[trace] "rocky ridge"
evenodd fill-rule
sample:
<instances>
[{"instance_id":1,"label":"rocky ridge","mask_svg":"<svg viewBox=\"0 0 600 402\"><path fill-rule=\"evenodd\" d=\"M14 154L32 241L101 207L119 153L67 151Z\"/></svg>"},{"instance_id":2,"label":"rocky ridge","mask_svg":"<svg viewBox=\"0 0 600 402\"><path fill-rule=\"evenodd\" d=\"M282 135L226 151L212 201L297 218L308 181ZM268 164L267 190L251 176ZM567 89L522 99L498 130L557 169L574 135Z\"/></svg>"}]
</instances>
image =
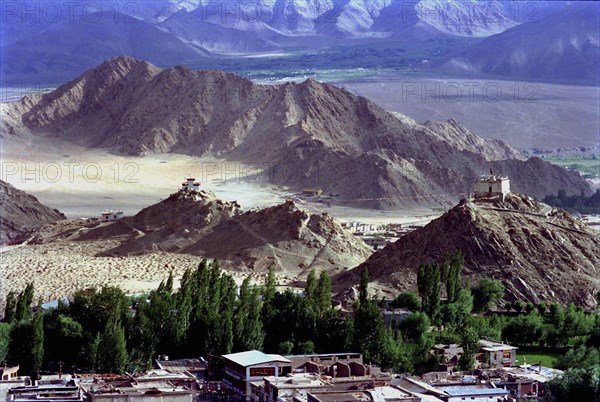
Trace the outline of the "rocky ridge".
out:
<instances>
[{"instance_id":1,"label":"rocky ridge","mask_svg":"<svg viewBox=\"0 0 600 402\"><path fill-rule=\"evenodd\" d=\"M242 212L236 202L221 201L212 192L181 190L158 203L144 209L135 215L111 222L92 220L64 225L48 225L37 230L28 244L63 243L75 246L79 243L98 244L96 256L131 256L157 252L178 253L220 259L225 269L265 271L271 266L283 272L301 271L312 268L331 270L354 266L364 261L371 253L370 248L361 240L352 235L328 214L311 214L299 209L290 201L265 209Z\"/></svg>"},{"instance_id":2,"label":"rocky ridge","mask_svg":"<svg viewBox=\"0 0 600 402\"><path fill-rule=\"evenodd\" d=\"M0 244L14 244L24 240L30 231L35 228L46 223L58 221L67 218L60 211L48 207L39 202L37 198L20 190L5 182L0 180Z\"/></svg>"},{"instance_id":3,"label":"rocky ridge","mask_svg":"<svg viewBox=\"0 0 600 402\"><path fill-rule=\"evenodd\" d=\"M466 257L463 278L475 283L482 278L493 278L501 281L505 287L507 300L539 301L568 303L573 302L591 307L596 304L595 296L600 288L600 236L565 211L551 208L518 194L510 194L504 202L497 199L477 200L471 203L462 202L437 219L375 253L364 263L348 272L340 274L335 283L341 287L357 283L363 268L367 268L371 279L381 284L404 290L416 288L416 273L420 263L439 262L460 249Z\"/></svg>"}]
</instances>

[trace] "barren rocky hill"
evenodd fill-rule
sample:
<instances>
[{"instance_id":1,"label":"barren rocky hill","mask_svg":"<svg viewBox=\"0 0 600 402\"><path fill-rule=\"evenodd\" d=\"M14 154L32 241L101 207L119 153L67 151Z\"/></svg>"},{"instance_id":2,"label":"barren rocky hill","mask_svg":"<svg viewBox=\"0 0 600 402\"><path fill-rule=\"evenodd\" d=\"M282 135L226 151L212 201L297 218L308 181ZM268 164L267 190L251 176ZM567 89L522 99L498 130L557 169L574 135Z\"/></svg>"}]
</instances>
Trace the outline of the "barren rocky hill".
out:
<instances>
[{"instance_id":1,"label":"barren rocky hill","mask_svg":"<svg viewBox=\"0 0 600 402\"><path fill-rule=\"evenodd\" d=\"M274 183L300 189L307 186L321 187L327 192L339 194L339 202L356 207L386 208L403 206L448 204L469 192L473 178L489 168L490 162L509 160L514 172L527 166L520 153L500 141L479 138L455 120L419 124L404 116L388 112L365 98L356 96L338 87L311 80L274 86L257 84L238 76L215 71L193 71L183 66L162 70L145 62L126 57L111 59L52 92L39 97L27 97L6 107L3 112L9 122L6 132L16 134L23 131L58 137L91 147L112 147L120 152L133 155L170 152L197 155L214 155L268 169L268 178ZM541 160L527 177L519 174L511 178L516 188L525 188L524 182L545 180L544 185L561 186L570 193L591 192L588 185L577 173L555 168ZM548 194L543 187L530 186L532 196L542 197Z\"/></svg>"},{"instance_id":2,"label":"barren rocky hill","mask_svg":"<svg viewBox=\"0 0 600 402\"><path fill-rule=\"evenodd\" d=\"M39 244L53 242L65 242L75 246L78 242L97 243L98 256L126 256L157 252L172 252L221 259L224 268L247 269L263 271L272 266L285 272L316 268L329 270L354 266L364 261L371 253L370 247L341 227L339 223L327 214L315 215L300 210L291 201L272 207L256 211L241 212L237 203L219 200L213 193L205 191L179 191L160 202L144 209L134 216L103 223L95 220L67 225L49 225L38 229L29 244Z\"/></svg>"},{"instance_id":3,"label":"barren rocky hill","mask_svg":"<svg viewBox=\"0 0 600 402\"><path fill-rule=\"evenodd\" d=\"M24 236L32 229L41 225L66 218L60 211L48 207L39 202L37 198L20 190L5 182L0 180L0 244L15 243L24 240Z\"/></svg>"},{"instance_id":4,"label":"barren rocky hill","mask_svg":"<svg viewBox=\"0 0 600 402\"><path fill-rule=\"evenodd\" d=\"M595 305L594 296L600 287L600 236L562 210L553 210L549 207L517 194L511 194L504 203L498 200L488 200L459 204L439 218L372 255L365 263L339 276L335 282L340 288L357 284L363 268L368 268L370 277L381 284L390 285L398 289L416 289L416 273L420 263L442 262L447 255L451 255L457 250L462 250L465 256L465 267L462 275L473 283L482 278L494 278L500 280L506 288L506 300L575 302L590 306Z\"/></svg>"}]
</instances>

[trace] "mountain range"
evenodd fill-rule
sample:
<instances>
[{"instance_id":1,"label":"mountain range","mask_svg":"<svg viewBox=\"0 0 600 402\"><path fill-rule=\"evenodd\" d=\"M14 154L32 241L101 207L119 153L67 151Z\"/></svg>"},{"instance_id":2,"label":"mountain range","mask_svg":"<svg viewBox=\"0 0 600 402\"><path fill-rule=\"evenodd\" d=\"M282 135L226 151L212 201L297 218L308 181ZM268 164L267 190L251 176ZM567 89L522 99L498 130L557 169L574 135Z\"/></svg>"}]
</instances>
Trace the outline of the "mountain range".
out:
<instances>
[{"instance_id":1,"label":"mountain range","mask_svg":"<svg viewBox=\"0 0 600 402\"><path fill-rule=\"evenodd\" d=\"M59 138L89 147L110 148L119 153L140 156L150 153L180 153L198 156L209 155L258 167L269 182L300 190L305 187L320 187L338 195L337 202L356 207L391 208L422 205L446 205L469 193L474 179L490 168L510 175L513 189L540 198L559 189L578 194L591 192L589 185L578 173L565 170L538 159L525 160L520 153L499 140L482 139L454 120L419 124L404 115L388 112L365 98L356 96L339 87L310 80L298 84L260 85L239 76L216 71L194 71L182 66L163 70L148 63L127 57L118 57L109 60L50 93L31 96L7 105L2 111L5 137L17 135L41 135Z\"/></svg>"},{"instance_id":2,"label":"mountain range","mask_svg":"<svg viewBox=\"0 0 600 402\"><path fill-rule=\"evenodd\" d=\"M164 68L179 64L219 66L240 63L239 55L275 55L258 64L273 69L286 65L286 57L275 56L311 53L321 49L334 48L352 59L352 46L370 44L388 44L402 48L410 43L411 53L397 55L399 67L405 65L405 59L433 59L433 63L409 66L447 72L497 76L511 78L590 83L597 83L597 4L587 5L582 2L547 1L543 2L424 0L416 1L394 0L310 0L245 2L233 0L219 2L195 0L161 0L145 2L114 1L109 4L100 2L91 6L81 1L26 1L5 7L0 35L0 69L4 83L58 83L67 81L109 57L127 55L147 60ZM436 40L443 40L445 48L451 43L449 54L440 54Z\"/></svg>"},{"instance_id":3,"label":"mountain range","mask_svg":"<svg viewBox=\"0 0 600 402\"><path fill-rule=\"evenodd\" d=\"M600 85L600 10L600 4L596 2L587 2L569 6L540 20L521 24L496 35L491 36L472 46L446 63L444 67L456 72L463 72L473 75L483 75L501 77L508 77L524 80L567 82Z\"/></svg>"}]
</instances>

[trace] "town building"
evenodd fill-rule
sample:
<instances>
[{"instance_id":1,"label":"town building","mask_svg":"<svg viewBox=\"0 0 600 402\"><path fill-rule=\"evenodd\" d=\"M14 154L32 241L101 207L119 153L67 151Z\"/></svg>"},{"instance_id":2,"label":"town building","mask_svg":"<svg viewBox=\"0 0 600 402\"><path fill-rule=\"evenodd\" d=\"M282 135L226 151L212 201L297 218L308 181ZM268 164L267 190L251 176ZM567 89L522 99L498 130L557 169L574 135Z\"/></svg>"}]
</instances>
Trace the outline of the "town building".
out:
<instances>
[{"instance_id":1,"label":"town building","mask_svg":"<svg viewBox=\"0 0 600 402\"><path fill-rule=\"evenodd\" d=\"M440 398L446 402L460 402L464 401L477 402L497 402L500 400L506 400L506 398L509 394L509 392L501 388L497 388L493 383L479 384L476 383L472 384L458 383L460 384L445 384L433 385L436 389L441 391L446 395Z\"/></svg>"},{"instance_id":2,"label":"town building","mask_svg":"<svg viewBox=\"0 0 600 402\"><path fill-rule=\"evenodd\" d=\"M503 201L510 190L510 183L509 178L494 174L490 168L490 173L479 178L474 185L474 194L475 198L490 198L499 196Z\"/></svg>"},{"instance_id":3,"label":"town building","mask_svg":"<svg viewBox=\"0 0 600 402\"><path fill-rule=\"evenodd\" d=\"M262 382L264 377L282 377L292 372L292 362L288 359L280 355L272 354L266 354L256 350L248 351L224 355L222 357L224 360L224 384L246 400L250 401L252 390L252 382L257 381Z\"/></svg>"},{"instance_id":4,"label":"town building","mask_svg":"<svg viewBox=\"0 0 600 402\"><path fill-rule=\"evenodd\" d=\"M192 191L200 191L200 182L197 182L195 178L191 177L187 178L186 177L186 181L182 183L182 185L181 190Z\"/></svg>"},{"instance_id":5,"label":"town building","mask_svg":"<svg viewBox=\"0 0 600 402\"><path fill-rule=\"evenodd\" d=\"M0 401L7 401L8 392L11 388L18 387L23 387L31 384L30 378L26 376L19 376L18 374L19 366L5 366L0 366Z\"/></svg>"},{"instance_id":6,"label":"town building","mask_svg":"<svg viewBox=\"0 0 600 402\"><path fill-rule=\"evenodd\" d=\"M494 368L511 367L516 366L516 352L518 348L513 346L504 344L501 342L486 340L479 340L480 348L475 357L477 367L490 368ZM463 349L461 345L457 344L438 344L433 347L432 353L440 357L440 363L439 370L442 370L451 372L457 365L463 353Z\"/></svg>"},{"instance_id":7,"label":"town building","mask_svg":"<svg viewBox=\"0 0 600 402\"><path fill-rule=\"evenodd\" d=\"M422 399L398 388L389 386L384 386L363 390L333 391L327 391L311 392L307 393L306 402L385 402L389 401L398 402L420 402Z\"/></svg>"},{"instance_id":8,"label":"town building","mask_svg":"<svg viewBox=\"0 0 600 402\"><path fill-rule=\"evenodd\" d=\"M305 188L304 190L303 188L302 194L305 196L311 197L315 197L319 196L323 194L323 190L320 188Z\"/></svg>"},{"instance_id":9,"label":"town building","mask_svg":"<svg viewBox=\"0 0 600 402\"><path fill-rule=\"evenodd\" d=\"M161 358L156 360L156 364L158 368L174 374L180 374L189 373L195 376L196 379L202 381L206 380L206 376L208 369L208 363L203 358L197 359L183 359L169 360L167 356L161 356Z\"/></svg>"},{"instance_id":10,"label":"town building","mask_svg":"<svg viewBox=\"0 0 600 402\"><path fill-rule=\"evenodd\" d=\"M384 372L378 367L364 364L362 354L358 353L336 353L332 354L317 354L284 356L291 361L293 372L285 376L273 377L265 377L262 382L253 382L252 387L252 400L258 402L291 402L299 398L305 401L309 392L343 392L366 389L378 386L388 386L392 379L389 373Z\"/></svg>"},{"instance_id":11,"label":"town building","mask_svg":"<svg viewBox=\"0 0 600 402\"><path fill-rule=\"evenodd\" d=\"M264 384L254 384L252 388L252 399L257 402L266 402L291 401L295 395L305 395L309 392L313 392L325 390L330 390L334 389L332 383L327 381L317 374L313 373L299 373L290 375L283 377L275 377L273 376L264 378Z\"/></svg>"},{"instance_id":12,"label":"town building","mask_svg":"<svg viewBox=\"0 0 600 402\"><path fill-rule=\"evenodd\" d=\"M101 221L114 221L120 219L124 217L124 214L122 210L114 211L116 210L103 210L101 214Z\"/></svg>"},{"instance_id":13,"label":"town building","mask_svg":"<svg viewBox=\"0 0 600 402\"><path fill-rule=\"evenodd\" d=\"M448 372L452 372L457 366L461 356L463 355L464 351L462 346L458 344L438 344L434 346L433 351L439 358L440 364L439 362L438 370L442 370Z\"/></svg>"},{"instance_id":14,"label":"town building","mask_svg":"<svg viewBox=\"0 0 600 402\"><path fill-rule=\"evenodd\" d=\"M361 239L369 246L374 248L375 249L380 249L384 247L389 243L391 242L390 240L385 237L381 236L362 236Z\"/></svg>"},{"instance_id":15,"label":"town building","mask_svg":"<svg viewBox=\"0 0 600 402\"><path fill-rule=\"evenodd\" d=\"M480 350L476 355L476 361L481 365L485 365L491 368L511 367L516 366L516 353L518 348L513 346L507 345L500 342L485 340L479 340Z\"/></svg>"},{"instance_id":16,"label":"town building","mask_svg":"<svg viewBox=\"0 0 600 402\"><path fill-rule=\"evenodd\" d=\"M54 384L50 384L27 386L21 386L13 387L8 391L7 402L65 402L83 402L83 393L80 387L72 380L66 382L61 381L61 382Z\"/></svg>"},{"instance_id":17,"label":"town building","mask_svg":"<svg viewBox=\"0 0 600 402\"><path fill-rule=\"evenodd\" d=\"M536 365L525 364L517 367L504 368L502 369L506 375L500 381L496 382L497 386L506 389L513 397L522 399L526 398L531 399L541 398L545 396L546 392L546 383L555 378L560 377L565 373L561 370Z\"/></svg>"},{"instance_id":18,"label":"town building","mask_svg":"<svg viewBox=\"0 0 600 402\"><path fill-rule=\"evenodd\" d=\"M14 366L0 366L0 380L5 381L6 381L17 378L18 376L18 371L20 367L21 366L18 365Z\"/></svg>"},{"instance_id":19,"label":"town building","mask_svg":"<svg viewBox=\"0 0 600 402\"><path fill-rule=\"evenodd\" d=\"M126 377L110 375L95 375L81 380L80 384L85 396L85 402L193 402L198 389L198 385L196 377L189 373L171 373L161 369L149 371L140 375Z\"/></svg>"},{"instance_id":20,"label":"town building","mask_svg":"<svg viewBox=\"0 0 600 402\"><path fill-rule=\"evenodd\" d=\"M284 357L290 361L294 372L319 373L333 372L333 366L337 364L363 364L363 356L359 353L346 352L346 353L313 354L299 355L289 355Z\"/></svg>"}]
</instances>

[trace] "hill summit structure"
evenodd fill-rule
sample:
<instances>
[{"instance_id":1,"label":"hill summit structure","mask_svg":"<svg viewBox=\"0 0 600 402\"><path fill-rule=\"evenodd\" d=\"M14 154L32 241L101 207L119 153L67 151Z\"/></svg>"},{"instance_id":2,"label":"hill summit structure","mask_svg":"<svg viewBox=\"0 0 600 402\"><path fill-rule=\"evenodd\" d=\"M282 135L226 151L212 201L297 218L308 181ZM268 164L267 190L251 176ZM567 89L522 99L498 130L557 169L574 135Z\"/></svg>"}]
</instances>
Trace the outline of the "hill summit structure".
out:
<instances>
[{"instance_id":1,"label":"hill summit structure","mask_svg":"<svg viewBox=\"0 0 600 402\"><path fill-rule=\"evenodd\" d=\"M504 177L500 175L495 174L491 168L489 174L481 176L474 184L474 194L475 198L485 198L500 197L503 202L505 201L506 195L510 193L510 181L508 177Z\"/></svg>"}]
</instances>

